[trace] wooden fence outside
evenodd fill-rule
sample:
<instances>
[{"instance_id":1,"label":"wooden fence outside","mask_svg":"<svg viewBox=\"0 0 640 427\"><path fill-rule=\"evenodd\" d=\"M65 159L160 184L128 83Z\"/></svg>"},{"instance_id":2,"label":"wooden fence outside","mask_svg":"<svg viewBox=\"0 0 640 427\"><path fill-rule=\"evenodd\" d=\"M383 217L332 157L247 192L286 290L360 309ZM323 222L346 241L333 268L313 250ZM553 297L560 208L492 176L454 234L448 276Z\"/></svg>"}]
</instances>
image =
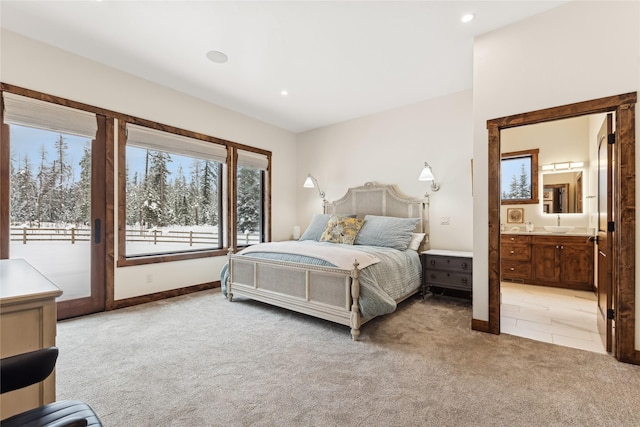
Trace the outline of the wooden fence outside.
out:
<instances>
[{"instance_id":1,"label":"wooden fence outside","mask_svg":"<svg viewBox=\"0 0 640 427\"><path fill-rule=\"evenodd\" d=\"M209 245L213 247L218 247L219 240L217 233L212 232L190 231L170 230L166 231L153 229L126 229L126 238L127 242L149 242L155 245L159 243L183 243L193 246L194 244L203 245ZM10 241L21 241L25 246L28 242L41 241L69 241L72 245L77 241L90 241L91 237L91 229L85 228L39 228L18 227L14 228L10 228ZM252 244L259 243L260 239L258 234L244 234L238 236L238 244L243 244L247 245Z\"/></svg>"}]
</instances>

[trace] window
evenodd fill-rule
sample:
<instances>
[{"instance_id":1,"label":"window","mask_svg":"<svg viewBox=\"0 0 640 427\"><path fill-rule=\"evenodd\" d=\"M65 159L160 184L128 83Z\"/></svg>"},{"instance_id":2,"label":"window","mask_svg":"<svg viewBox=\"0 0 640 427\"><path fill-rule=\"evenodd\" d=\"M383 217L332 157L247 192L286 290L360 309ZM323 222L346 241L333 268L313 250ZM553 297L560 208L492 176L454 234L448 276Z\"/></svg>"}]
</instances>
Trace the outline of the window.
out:
<instances>
[{"instance_id":1,"label":"window","mask_svg":"<svg viewBox=\"0 0 640 427\"><path fill-rule=\"evenodd\" d=\"M501 204L533 204L538 203L538 149L521 151L502 154L501 165Z\"/></svg>"},{"instance_id":2,"label":"window","mask_svg":"<svg viewBox=\"0 0 640 427\"><path fill-rule=\"evenodd\" d=\"M119 247L123 252L119 258L119 265L130 265L125 261L140 258L176 256L222 249L224 219L222 198L223 172L227 157L227 150L225 146L211 142L128 123L120 128L124 129L125 149L125 161L124 186L124 225Z\"/></svg>"},{"instance_id":3,"label":"window","mask_svg":"<svg viewBox=\"0 0 640 427\"><path fill-rule=\"evenodd\" d=\"M270 153L259 149L238 149L234 143L138 119L134 122L119 123L119 209L118 266L125 266L224 255L228 246L237 247L267 241L269 237L269 199L268 192Z\"/></svg>"}]
</instances>

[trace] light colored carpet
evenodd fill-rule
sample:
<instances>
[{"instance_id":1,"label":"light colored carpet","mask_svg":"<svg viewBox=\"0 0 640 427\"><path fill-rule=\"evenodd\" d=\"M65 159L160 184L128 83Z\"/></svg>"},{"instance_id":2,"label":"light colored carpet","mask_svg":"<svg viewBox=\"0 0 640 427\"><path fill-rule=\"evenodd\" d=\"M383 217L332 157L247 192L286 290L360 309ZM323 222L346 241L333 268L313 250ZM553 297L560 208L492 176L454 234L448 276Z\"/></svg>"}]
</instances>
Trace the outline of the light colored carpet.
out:
<instances>
[{"instance_id":1,"label":"light colored carpet","mask_svg":"<svg viewBox=\"0 0 640 427\"><path fill-rule=\"evenodd\" d=\"M247 300L227 302L218 291L203 292L105 313L59 322L58 342L61 352L57 367L58 399L78 398L92 405L106 426L534 426L640 426L640 367L617 362L613 357L543 343L507 335L496 336L470 330L471 307L466 302L435 297L423 302L417 298L404 302L396 313L372 320L363 327L360 342L351 341L348 328Z\"/></svg>"}]
</instances>

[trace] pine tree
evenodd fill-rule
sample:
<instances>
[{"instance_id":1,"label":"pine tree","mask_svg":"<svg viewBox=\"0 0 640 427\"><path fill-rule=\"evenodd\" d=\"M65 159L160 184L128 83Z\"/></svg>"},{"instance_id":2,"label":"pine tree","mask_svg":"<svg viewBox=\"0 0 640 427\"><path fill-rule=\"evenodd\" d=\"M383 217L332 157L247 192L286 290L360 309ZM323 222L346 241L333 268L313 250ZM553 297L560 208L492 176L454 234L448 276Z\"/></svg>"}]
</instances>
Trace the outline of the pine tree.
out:
<instances>
[{"instance_id":1,"label":"pine tree","mask_svg":"<svg viewBox=\"0 0 640 427\"><path fill-rule=\"evenodd\" d=\"M82 224L86 225L90 223L91 215L91 186L92 170L91 165L92 161L91 152L91 147L90 143L87 143L84 148L82 157L80 161L80 179L78 185L78 191L75 196L79 199L78 204L78 212L75 221L78 224Z\"/></svg>"},{"instance_id":2,"label":"pine tree","mask_svg":"<svg viewBox=\"0 0 640 427\"><path fill-rule=\"evenodd\" d=\"M202 193L201 200L202 224L213 225L217 225L218 221L217 214L217 207L218 203L217 190L218 168L216 163L207 159L204 163L202 178Z\"/></svg>"},{"instance_id":3,"label":"pine tree","mask_svg":"<svg viewBox=\"0 0 640 427\"><path fill-rule=\"evenodd\" d=\"M36 197L37 189L28 155L25 155L21 163L18 158L17 162L12 161L11 164L10 174L11 178L10 183L10 222L26 224L31 227L33 222L36 218Z\"/></svg>"},{"instance_id":4,"label":"pine tree","mask_svg":"<svg viewBox=\"0 0 640 427\"><path fill-rule=\"evenodd\" d=\"M168 204L167 190L167 180L170 173L166 164L172 161L169 153L149 150L149 161L148 174L146 182L146 198L143 204L143 209L145 222L153 226L163 226L167 225L167 218L169 217L171 208Z\"/></svg>"},{"instance_id":5,"label":"pine tree","mask_svg":"<svg viewBox=\"0 0 640 427\"><path fill-rule=\"evenodd\" d=\"M237 229L239 233L252 232L260 231L261 205L261 171L255 168L239 166L237 174L238 189L237 192Z\"/></svg>"},{"instance_id":6,"label":"pine tree","mask_svg":"<svg viewBox=\"0 0 640 427\"><path fill-rule=\"evenodd\" d=\"M519 181L518 189L519 199L527 199L531 198L531 190L529 184L528 175L524 163L521 166L521 173Z\"/></svg>"}]
</instances>

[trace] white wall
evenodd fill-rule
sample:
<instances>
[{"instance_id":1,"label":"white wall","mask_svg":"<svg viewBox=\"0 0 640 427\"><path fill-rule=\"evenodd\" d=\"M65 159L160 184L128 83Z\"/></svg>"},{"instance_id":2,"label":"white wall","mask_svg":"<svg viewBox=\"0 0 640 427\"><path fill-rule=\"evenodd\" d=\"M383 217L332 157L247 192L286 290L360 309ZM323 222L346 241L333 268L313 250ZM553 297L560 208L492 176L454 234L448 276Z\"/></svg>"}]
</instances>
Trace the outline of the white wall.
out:
<instances>
[{"instance_id":1,"label":"white wall","mask_svg":"<svg viewBox=\"0 0 640 427\"><path fill-rule=\"evenodd\" d=\"M135 116L272 151L272 233L274 240L289 238L291 224L295 223L296 211L295 207L297 184L295 170L296 152L295 135L291 133L240 114L166 88L14 33L3 30L0 34L0 80L7 83L107 109ZM115 268L115 300L194 285L219 280L219 271L226 257L219 257L149 265ZM146 282L151 274L151 283Z\"/></svg>"},{"instance_id":2,"label":"white wall","mask_svg":"<svg viewBox=\"0 0 640 427\"><path fill-rule=\"evenodd\" d=\"M383 184L394 184L408 196L419 198L423 196L429 186L417 180L425 161L429 162L441 187L439 191L430 195L431 247L443 249L472 250L472 205L471 182L472 132L472 95L470 90L314 130L298 135L297 171L296 178L299 204L297 212L299 224L303 232L314 213L322 212L322 204L316 190L301 187L308 172L317 178L329 201L341 198L349 187L361 186L370 180ZM439 225L442 217L450 217L450 226Z\"/></svg>"},{"instance_id":3,"label":"white wall","mask_svg":"<svg viewBox=\"0 0 640 427\"><path fill-rule=\"evenodd\" d=\"M574 1L542 14L479 37L474 44L474 137L475 182L478 194L487 194L488 170L486 120L551 107L640 90L640 2L596 1ZM487 197L474 197L474 204L474 275L474 295L473 318L488 321L488 211ZM636 304L636 349L640 341L640 304ZM636 269L636 284L640 283L640 269ZM636 141L640 141L640 127L637 127ZM636 266L640 260L640 251L637 251ZM636 291L636 299L640 302L640 291ZM640 230L636 228L637 238L640 242ZM640 164L638 155L636 168ZM638 185L637 198L640 193Z\"/></svg>"}]
</instances>

